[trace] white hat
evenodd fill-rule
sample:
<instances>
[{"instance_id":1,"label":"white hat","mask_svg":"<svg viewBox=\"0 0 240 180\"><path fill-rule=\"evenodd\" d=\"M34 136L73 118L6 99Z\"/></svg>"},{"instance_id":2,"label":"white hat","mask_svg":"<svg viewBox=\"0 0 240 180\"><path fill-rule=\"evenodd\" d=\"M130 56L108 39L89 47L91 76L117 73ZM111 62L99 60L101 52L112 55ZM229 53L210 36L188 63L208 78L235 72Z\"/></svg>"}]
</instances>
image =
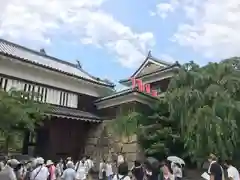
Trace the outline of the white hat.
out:
<instances>
[{"instance_id":1,"label":"white hat","mask_svg":"<svg viewBox=\"0 0 240 180\"><path fill-rule=\"evenodd\" d=\"M53 165L54 163L53 164L52 160L47 160L46 165L47 166Z\"/></svg>"},{"instance_id":2,"label":"white hat","mask_svg":"<svg viewBox=\"0 0 240 180\"><path fill-rule=\"evenodd\" d=\"M9 162L11 165L17 165L21 163L16 159L10 159Z\"/></svg>"},{"instance_id":3,"label":"white hat","mask_svg":"<svg viewBox=\"0 0 240 180\"><path fill-rule=\"evenodd\" d=\"M11 159L7 161L7 165L8 164L13 167L14 167L20 164L20 162L16 159Z\"/></svg>"},{"instance_id":4,"label":"white hat","mask_svg":"<svg viewBox=\"0 0 240 180\"><path fill-rule=\"evenodd\" d=\"M40 165L38 164L44 164L44 159L42 157L38 157L37 159L36 157L36 164Z\"/></svg>"}]
</instances>

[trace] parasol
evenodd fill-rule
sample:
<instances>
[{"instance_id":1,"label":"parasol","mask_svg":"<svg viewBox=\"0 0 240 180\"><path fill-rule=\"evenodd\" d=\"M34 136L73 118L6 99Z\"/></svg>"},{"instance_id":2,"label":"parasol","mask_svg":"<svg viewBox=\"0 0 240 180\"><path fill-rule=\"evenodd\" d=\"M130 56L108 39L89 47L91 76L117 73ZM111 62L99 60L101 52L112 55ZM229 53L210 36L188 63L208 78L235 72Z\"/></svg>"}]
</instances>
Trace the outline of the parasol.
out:
<instances>
[{"instance_id":1,"label":"parasol","mask_svg":"<svg viewBox=\"0 0 240 180\"><path fill-rule=\"evenodd\" d=\"M185 164L184 160L176 156L170 156L166 159L169 161L174 162L172 163L177 163L181 165L185 165Z\"/></svg>"}]
</instances>

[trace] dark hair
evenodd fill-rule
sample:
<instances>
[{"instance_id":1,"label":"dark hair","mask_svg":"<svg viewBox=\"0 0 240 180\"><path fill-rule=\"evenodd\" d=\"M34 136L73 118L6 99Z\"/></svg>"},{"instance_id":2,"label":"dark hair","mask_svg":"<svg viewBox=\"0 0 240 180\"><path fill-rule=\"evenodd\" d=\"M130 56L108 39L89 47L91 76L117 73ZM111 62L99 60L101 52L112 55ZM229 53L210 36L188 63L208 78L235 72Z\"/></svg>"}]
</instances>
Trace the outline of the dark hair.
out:
<instances>
[{"instance_id":1,"label":"dark hair","mask_svg":"<svg viewBox=\"0 0 240 180\"><path fill-rule=\"evenodd\" d=\"M160 167L162 167L168 164L167 163L166 161L162 161L161 163L160 161Z\"/></svg>"},{"instance_id":2,"label":"dark hair","mask_svg":"<svg viewBox=\"0 0 240 180\"><path fill-rule=\"evenodd\" d=\"M126 163L121 163L118 168L118 174L120 175L127 176L128 174L128 164Z\"/></svg>"},{"instance_id":3,"label":"dark hair","mask_svg":"<svg viewBox=\"0 0 240 180\"><path fill-rule=\"evenodd\" d=\"M23 164L19 163L21 164L19 164L15 167L14 168L13 167L14 171L16 171L20 170L23 166Z\"/></svg>"},{"instance_id":4,"label":"dark hair","mask_svg":"<svg viewBox=\"0 0 240 180\"><path fill-rule=\"evenodd\" d=\"M232 165L232 160L228 160L230 159L223 161L228 165Z\"/></svg>"},{"instance_id":5,"label":"dark hair","mask_svg":"<svg viewBox=\"0 0 240 180\"><path fill-rule=\"evenodd\" d=\"M175 164L177 167L182 168L181 164L179 163L175 163Z\"/></svg>"},{"instance_id":6,"label":"dark hair","mask_svg":"<svg viewBox=\"0 0 240 180\"><path fill-rule=\"evenodd\" d=\"M212 159L213 161L217 161L217 156L211 153L209 156L209 159Z\"/></svg>"},{"instance_id":7,"label":"dark hair","mask_svg":"<svg viewBox=\"0 0 240 180\"><path fill-rule=\"evenodd\" d=\"M134 166L137 167L141 165L140 161L136 160L135 162L134 160Z\"/></svg>"}]
</instances>

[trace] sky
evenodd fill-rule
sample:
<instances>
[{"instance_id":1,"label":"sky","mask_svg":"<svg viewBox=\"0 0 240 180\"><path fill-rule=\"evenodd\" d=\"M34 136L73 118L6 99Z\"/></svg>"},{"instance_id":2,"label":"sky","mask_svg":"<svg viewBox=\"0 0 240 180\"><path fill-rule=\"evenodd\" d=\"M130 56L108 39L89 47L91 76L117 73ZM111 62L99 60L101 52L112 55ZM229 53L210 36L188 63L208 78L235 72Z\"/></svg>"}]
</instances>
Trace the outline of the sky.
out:
<instances>
[{"instance_id":1,"label":"sky","mask_svg":"<svg viewBox=\"0 0 240 180\"><path fill-rule=\"evenodd\" d=\"M150 49L153 56L164 61L185 63L192 60L201 65L203 65L211 61L219 61L222 59L235 56L240 56L240 0L234 0L132 0L19 0L0 0L0 37L36 50L44 48L47 54L61 59L75 63L79 60L84 70L95 76L105 79L109 79L115 83L122 79L128 78L138 67L145 59Z\"/></svg>"}]
</instances>

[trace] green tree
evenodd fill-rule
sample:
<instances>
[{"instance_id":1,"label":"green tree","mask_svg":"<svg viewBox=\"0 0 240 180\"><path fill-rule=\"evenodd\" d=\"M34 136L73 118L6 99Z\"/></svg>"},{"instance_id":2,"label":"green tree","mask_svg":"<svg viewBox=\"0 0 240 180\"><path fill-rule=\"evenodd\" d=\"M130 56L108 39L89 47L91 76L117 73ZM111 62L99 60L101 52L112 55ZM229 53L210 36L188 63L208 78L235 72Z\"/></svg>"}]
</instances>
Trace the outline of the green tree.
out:
<instances>
[{"instance_id":1,"label":"green tree","mask_svg":"<svg viewBox=\"0 0 240 180\"><path fill-rule=\"evenodd\" d=\"M137 135L140 144L143 149L146 156L153 156L159 159L164 159L168 155L174 154L175 155L182 155L183 147L180 138L178 129L177 122L175 122L169 118L168 106L167 102L163 99L155 102L157 103L152 107L148 107L150 108L146 111L133 111L118 117L110 124L115 134L121 137L129 137L133 135Z\"/></svg>"},{"instance_id":2,"label":"green tree","mask_svg":"<svg viewBox=\"0 0 240 180\"><path fill-rule=\"evenodd\" d=\"M203 67L199 67L196 63L191 62L182 66L178 73L172 80L170 84L166 99L168 101L169 105L170 118L179 121L179 128L188 154L194 161L201 160L207 156L211 151L217 154L222 158L232 156L239 137L237 120L240 114L240 100L239 102L240 94L240 74L238 69L240 61L235 58L230 58L232 59L225 60L219 63L210 63Z\"/></svg>"},{"instance_id":3,"label":"green tree","mask_svg":"<svg viewBox=\"0 0 240 180\"><path fill-rule=\"evenodd\" d=\"M224 158L232 157L236 148L239 143L239 135L238 128L240 124L237 120L240 115L240 57L234 57L224 60L219 63L209 63L208 65L201 67L193 62L188 63L182 66L177 74L172 79L163 101L158 103L155 108L151 111L149 116L145 116L145 113L135 112L133 117L131 113L122 117L119 117L119 121L116 121L114 126L116 130L126 134L137 133L142 139L143 146L148 154L154 154L162 152L171 153L171 142L179 142L183 141L186 154L194 161L200 162L211 152L216 153L219 157ZM168 116L166 112L169 112Z\"/></svg>"},{"instance_id":4,"label":"green tree","mask_svg":"<svg viewBox=\"0 0 240 180\"><path fill-rule=\"evenodd\" d=\"M7 92L0 89L0 132L2 137L4 137L5 144L4 146L7 153L9 146L16 143L16 136L19 136L19 132L23 132L25 130L34 131L36 125L41 124L44 116L44 112L48 109L47 105L38 101L40 95L33 92L27 92L19 91L12 89Z\"/></svg>"},{"instance_id":5,"label":"green tree","mask_svg":"<svg viewBox=\"0 0 240 180\"><path fill-rule=\"evenodd\" d=\"M180 140L180 136L179 132L177 128L177 122L176 122L169 118L169 114L167 101L166 103L164 99L163 100L159 100L156 104L151 110L151 112L149 116L145 118L145 121L142 121L140 127L138 134L141 145L143 148L147 156L153 156L159 158L157 159L162 159L166 158L166 156L174 154L175 155L182 155L183 151L183 147L181 142Z\"/></svg>"},{"instance_id":6,"label":"green tree","mask_svg":"<svg viewBox=\"0 0 240 180\"><path fill-rule=\"evenodd\" d=\"M121 137L129 137L135 134L137 134L140 123L144 117L142 114L135 111L134 111L118 116L110 125L115 134Z\"/></svg>"}]
</instances>

